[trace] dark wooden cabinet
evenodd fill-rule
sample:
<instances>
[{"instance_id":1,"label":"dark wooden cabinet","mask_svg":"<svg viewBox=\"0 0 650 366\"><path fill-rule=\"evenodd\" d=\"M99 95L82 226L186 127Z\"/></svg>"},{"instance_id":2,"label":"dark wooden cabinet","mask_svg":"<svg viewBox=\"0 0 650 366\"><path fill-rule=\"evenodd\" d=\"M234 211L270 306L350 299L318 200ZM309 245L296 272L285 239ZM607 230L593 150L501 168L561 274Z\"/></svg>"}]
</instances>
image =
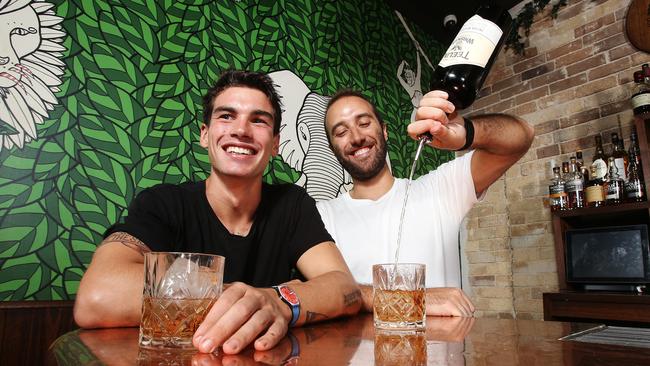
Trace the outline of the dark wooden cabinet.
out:
<instances>
[{"instance_id":1,"label":"dark wooden cabinet","mask_svg":"<svg viewBox=\"0 0 650 366\"><path fill-rule=\"evenodd\" d=\"M73 318L73 301L0 301L0 365L55 365L54 360L47 357L49 347L60 335L77 328Z\"/></svg>"},{"instance_id":2,"label":"dark wooden cabinet","mask_svg":"<svg viewBox=\"0 0 650 366\"><path fill-rule=\"evenodd\" d=\"M564 292L543 294L544 310L544 320L583 322L596 322L614 325L639 325L650 326L650 295L646 294L603 292L565 291Z\"/></svg>"},{"instance_id":3,"label":"dark wooden cabinet","mask_svg":"<svg viewBox=\"0 0 650 366\"><path fill-rule=\"evenodd\" d=\"M565 251L565 232L570 229L591 228L606 226L650 224L650 203L646 201L635 203L625 203L618 205L553 212L552 217L557 268L560 292L543 294L545 320L575 320L594 321L608 323L645 323L650 324L650 295L627 292L613 293L594 291L590 292L582 291L580 287L566 282ZM650 181L650 161L649 144L647 130L650 126L650 120L643 120L636 117L635 122L641 152L646 192Z\"/></svg>"}]
</instances>

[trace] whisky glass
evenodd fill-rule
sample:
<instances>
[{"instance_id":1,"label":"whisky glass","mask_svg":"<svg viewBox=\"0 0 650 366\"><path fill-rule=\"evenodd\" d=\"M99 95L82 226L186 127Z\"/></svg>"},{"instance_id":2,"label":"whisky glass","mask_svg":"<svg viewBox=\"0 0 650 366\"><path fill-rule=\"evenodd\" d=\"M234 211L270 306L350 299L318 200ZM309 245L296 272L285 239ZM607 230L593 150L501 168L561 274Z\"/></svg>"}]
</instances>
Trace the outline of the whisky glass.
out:
<instances>
[{"instance_id":1,"label":"whisky glass","mask_svg":"<svg viewBox=\"0 0 650 366\"><path fill-rule=\"evenodd\" d=\"M373 264L373 316L375 328L383 329L412 330L425 328L426 313L425 308L425 265L414 263Z\"/></svg>"},{"instance_id":2,"label":"whisky glass","mask_svg":"<svg viewBox=\"0 0 650 366\"><path fill-rule=\"evenodd\" d=\"M192 336L202 322L214 303L221 294L223 281L224 257L215 255L188 253L162 252L152 252L144 254L144 287L143 292L142 315L140 324L139 343L141 347L156 348L192 348Z\"/></svg>"}]
</instances>

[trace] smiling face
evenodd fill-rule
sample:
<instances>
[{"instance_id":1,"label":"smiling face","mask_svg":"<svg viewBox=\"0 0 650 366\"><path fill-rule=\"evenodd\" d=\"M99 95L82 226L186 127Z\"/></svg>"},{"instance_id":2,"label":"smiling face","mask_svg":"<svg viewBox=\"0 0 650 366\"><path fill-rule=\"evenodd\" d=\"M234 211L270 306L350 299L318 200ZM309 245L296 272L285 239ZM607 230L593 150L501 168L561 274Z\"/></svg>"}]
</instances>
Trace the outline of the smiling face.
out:
<instances>
[{"instance_id":1,"label":"smiling face","mask_svg":"<svg viewBox=\"0 0 650 366\"><path fill-rule=\"evenodd\" d=\"M24 0L0 1L0 151L14 147L23 148L24 144L37 139L37 125L42 124L58 102L55 92L59 91L58 86L62 84L61 78L64 74L65 64L60 59L66 49L63 45L66 34L60 24L64 19L55 15L52 9L55 5L47 2Z\"/></svg>"},{"instance_id":2,"label":"smiling face","mask_svg":"<svg viewBox=\"0 0 650 366\"><path fill-rule=\"evenodd\" d=\"M387 133L384 125L379 122L370 104L364 99L354 96L345 96L334 102L329 108L326 115L326 127L333 152L341 164L355 180L364 181L375 177L385 167L387 150L386 145Z\"/></svg>"},{"instance_id":3,"label":"smiling face","mask_svg":"<svg viewBox=\"0 0 650 366\"><path fill-rule=\"evenodd\" d=\"M268 98L260 90L244 87L229 87L215 97L209 125L203 124L201 128L201 146L207 148L212 168L212 173L221 176L260 179L262 176L271 156L277 155L279 140L279 135L273 135L273 127L275 122L273 118L273 108Z\"/></svg>"},{"instance_id":4,"label":"smiling face","mask_svg":"<svg viewBox=\"0 0 650 366\"><path fill-rule=\"evenodd\" d=\"M0 14L0 38L3 40L0 43L0 87L8 88L20 83L23 76L30 76L20 65L21 59L37 50L40 42L39 21L37 14L31 6L26 6L19 10L4 14Z\"/></svg>"}]
</instances>

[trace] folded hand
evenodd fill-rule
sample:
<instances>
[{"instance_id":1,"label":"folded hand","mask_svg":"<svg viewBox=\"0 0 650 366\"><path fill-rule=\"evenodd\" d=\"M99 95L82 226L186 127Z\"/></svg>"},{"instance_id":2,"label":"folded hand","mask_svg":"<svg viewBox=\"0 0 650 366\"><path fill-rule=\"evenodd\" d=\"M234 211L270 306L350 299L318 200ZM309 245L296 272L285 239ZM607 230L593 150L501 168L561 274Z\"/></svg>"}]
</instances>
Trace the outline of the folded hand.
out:
<instances>
[{"instance_id":1,"label":"folded hand","mask_svg":"<svg viewBox=\"0 0 650 366\"><path fill-rule=\"evenodd\" d=\"M475 309L473 304L464 292L458 288L445 287L441 288L426 288L426 314L436 316L452 316L471 317Z\"/></svg>"},{"instance_id":2,"label":"folded hand","mask_svg":"<svg viewBox=\"0 0 650 366\"><path fill-rule=\"evenodd\" d=\"M255 288L245 284L236 282L227 287L213 306L203 322L194 334L193 341L194 346L202 352L213 352L218 346L222 346L223 352L227 354L234 354L239 352L254 341L254 348L259 351L267 350L275 346L286 334L291 314L289 308L278 299L276 292L272 289Z\"/></svg>"}]
</instances>

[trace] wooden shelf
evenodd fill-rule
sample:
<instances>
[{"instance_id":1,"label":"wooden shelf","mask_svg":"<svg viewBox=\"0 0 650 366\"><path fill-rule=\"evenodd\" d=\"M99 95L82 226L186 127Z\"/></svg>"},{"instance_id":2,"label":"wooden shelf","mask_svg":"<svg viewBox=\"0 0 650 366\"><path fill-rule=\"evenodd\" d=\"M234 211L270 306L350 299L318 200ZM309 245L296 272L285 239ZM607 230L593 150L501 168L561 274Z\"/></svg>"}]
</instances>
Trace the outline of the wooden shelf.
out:
<instances>
[{"instance_id":1,"label":"wooden shelf","mask_svg":"<svg viewBox=\"0 0 650 366\"><path fill-rule=\"evenodd\" d=\"M650 326L650 294L645 294L610 292L573 292L568 291L557 293L543 293L544 313L544 320L561 321L585 321L624 325L642 325Z\"/></svg>"},{"instance_id":2,"label":"wooden shelf","mask_svg":"<svg viewBox=\"0 0 650 366\"><path fill-rule=\"evenodd\" d=\"M642 224L650 225L650 202L645 201L593 208L585 208L567 211L554 211L551 216L552 220L558 278L559 293L543 293L544 320L585 321L591 321L612 324L646 324L650 327L650 295L646 294L603 292L591 292L581 291L579 286L566 282L565 251L565 234L567 230L573 229ZM650 182L650 143L647 132L650 121L635 118L635 126L637 131L642 160L644 179L646 183L646 194L650 190L648 186Z\"/></svg>"},{"instance_id":3,"label":"wooden shelf","mask_svg":"<svg viewBox=\"0 0 650 366\"><path fill-rule=\"evenodd\" d=\"M552 216L561 218L578 217L601 215L606 215L614 213L618 213L639 210L646 210L650 209L650 203L646 201L642 202L623 203L617 205L587 208L582 208L571 210L552 212Z\"/></svg>"}]
</instances>

